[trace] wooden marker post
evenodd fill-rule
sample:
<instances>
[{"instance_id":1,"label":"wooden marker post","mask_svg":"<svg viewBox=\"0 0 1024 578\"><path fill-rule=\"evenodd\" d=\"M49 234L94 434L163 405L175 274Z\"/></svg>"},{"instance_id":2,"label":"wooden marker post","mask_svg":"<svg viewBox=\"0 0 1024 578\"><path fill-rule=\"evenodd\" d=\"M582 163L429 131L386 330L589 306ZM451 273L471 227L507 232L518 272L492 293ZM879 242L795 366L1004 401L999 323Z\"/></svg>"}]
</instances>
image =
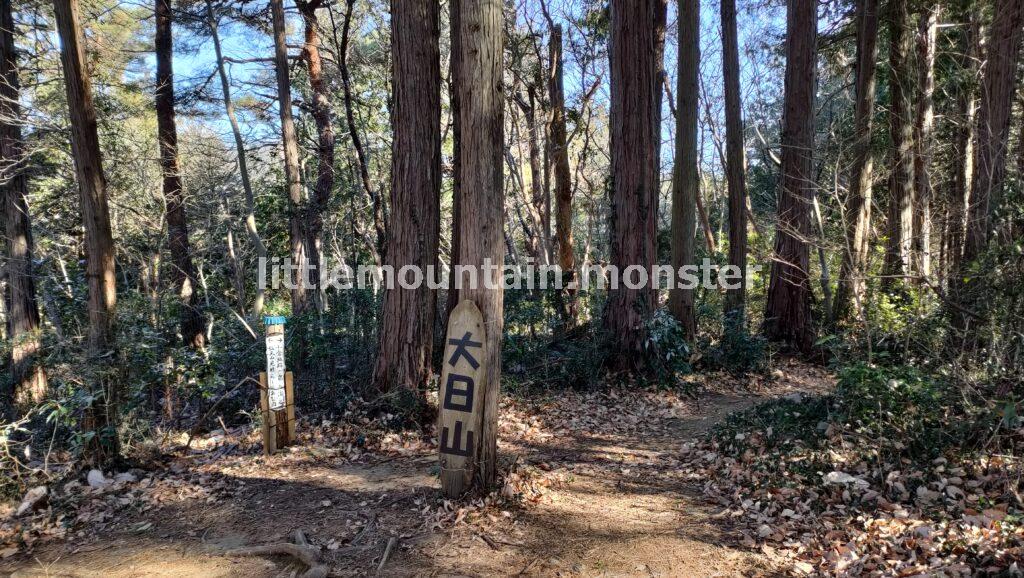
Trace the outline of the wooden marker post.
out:
<instances>
[{"instance_id":1,"label":"wooden marker post","mask_svg":"<svg viewBox=\"0 0 1024 578\"><path fill-rule=\"evenodd\" d=\"M262 432L264 444L264 454L270 455L293 442L295 435L294 395L292 373L285 370L284 341L284 326L285 318L281 316L265 317L267 371L260 374L260 401L262 417Z\"/></svg>"},{"instance_id":2,"label":"wooden marker post","mask_svg":"<svg viewBox=\"0 0 1024 578\"><path fill-rule=\"evenodd\" d=\"M439 417L440 475L442 490L447 497L457 497L471 485L475 471L478 447L481 440L482 424L481 419L484 391L478 386L484 382L486 357L484 353L485 335L482 315L475 303L469 300L462 300L450 314L441 376L439 397L440 411Z\"/></svg>"}]
</instances>

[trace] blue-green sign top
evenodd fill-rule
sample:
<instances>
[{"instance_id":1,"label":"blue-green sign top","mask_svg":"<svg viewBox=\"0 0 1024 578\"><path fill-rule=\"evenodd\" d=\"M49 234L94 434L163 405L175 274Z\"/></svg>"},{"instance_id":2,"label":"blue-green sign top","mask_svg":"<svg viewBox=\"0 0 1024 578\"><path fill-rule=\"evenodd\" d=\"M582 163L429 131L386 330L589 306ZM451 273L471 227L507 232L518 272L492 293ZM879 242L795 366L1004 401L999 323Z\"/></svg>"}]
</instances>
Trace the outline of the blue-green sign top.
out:
<instances>
[{"instance_id":1,"label":"blue-green sign top","mask_svg":"<svg viewBox=\"0 0 1024 578\"><path fill-rule=\"evenodd\" d=\"M285 324L286 320L286 316L265 316L264 319L266 326L275 325L281 325Z\"/></svg>"}]
</instances>

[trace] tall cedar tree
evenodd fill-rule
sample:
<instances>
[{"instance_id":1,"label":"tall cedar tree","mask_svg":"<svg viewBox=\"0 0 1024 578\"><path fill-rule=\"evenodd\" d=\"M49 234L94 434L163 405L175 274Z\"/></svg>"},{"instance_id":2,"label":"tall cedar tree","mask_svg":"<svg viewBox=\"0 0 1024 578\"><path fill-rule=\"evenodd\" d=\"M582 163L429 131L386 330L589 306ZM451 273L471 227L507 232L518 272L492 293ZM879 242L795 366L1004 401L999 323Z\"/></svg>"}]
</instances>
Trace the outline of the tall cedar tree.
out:
<instances>
[{"instance_id":1,"label":"tall cedar tree","mask_svg":"<svg viewBox=\"0 0 1024 578\"><path fill-rule=\"evenodd\" d=\"M675 270L694 263L697 195L699 191L698 147L697 143L700 45L699 41L700 19L700 0L679 0L678 27L679 51L676 93L677 105L674 173L673 171L671 231L672 265ZM696 335L696 320L693 290L676 287L671 290L669 296L669 309L682 326L688 339L693 340Z\"/></svg>"},{"instance_id":2,"label":"tall cedar tree","mask_svg":"<svg viewBox=\"0 0 1024 578\"><path fill-rule=\"evenodd\" d=\"M736 8L736 0L721 0L722 37L723 47L723 68L726 126L726 166L729 206L729 264L738 267L743 274L742 279L746 277L747 230L744 148L744 130L741 111L740 78ZM726 290L724 315L729 323L741 323L744 315L746 284L744 280L736 289Z\"/></svg>"},{"instance_id":3,"label":"tall cedar tree","mask_svg":"<svg viewBox=\"0 0 1024 578\"><path fill-rule=\"evenodd\" d=\"M393 0L391 9L393 106L392 113L391 221L385 260L397 272L410 265L424 271L437 264L438 240L440 223L439 204L441 181L440 102L440 9L438 0L418 2ZM386 289L383 299L378 353L373 380L379 393L405 391L412 410L421 409L431 373L431 356L437 291L422 282L418 287L409 289L397 287Z\"/></svg>"},{"instance_id":4,"label":"tall cedar tree","mask_svg":"<svg viewBox=\"0 0 1024 578\"><path fill-rule=\"evenodd\" d=\"M460 168L461 148L461 108L459 96L461 61L461 44L458 40L460 27L460 2L456 0L449 0L449 34L450 40L449 69L449 105L452 122L452 142L453 146L452 161L452 227L450 263L450 270L454 272L459 259L461 243L459 234L461 218L461 172ZM459 302L459 292L454 286L450 286L448 292L445 319Z\"/></svg>"},{"instance_id":5,"label":"tall cedar tree","mask_svg":"<svg viewBox=\"0 0 1024 578\"><path fill-rule=\"evenodd\" d=\"M971 22L960 38L960 50L957 57L959 71L955 94L956 100L954 147L955 173L948 186L946 223L947 285L953 299L958 299L961 291L962 279L959 273L962 261L966 227L967 212L974 169L974 140L977 111L977 88L975 80L978 72L981 35L981 27L979 15L970 10L964 16ZM953 310L954 322L961 323L965 321L960 312Z\"/></svg>"},{"instance_id":6,"label":"tall cedar tree","mask_svg":"<svg viewBox=\"0 0 1024 578\"><path fill-rule=\"evenodd\" d=\"M963 262L968 263L980 255L990 238L990 212L993 207L997 207L1001 199L1005 170L1011 114L1014 96L1014 85L1021 42L1023 36L1024 0L996 1L994 15L986 45L987 53L984 67L977 126L977 145L969 205L970 209Z\"/></svg>"},{"instance_id":7,"label":"tall cedar tree","mask_svg":"<svg viewBox=\"0 0 1024 578\"><path fill-rule=\"evenodd\" d=\"M549 202L545 189L544 169L542 169L543 157L541 142L545 132L543 119L544 115L538 95L538 87L533 83L526 83L527 99L520 107L523 111L527 128L528 137L527 142L531 180L529 202L525 204L532 226L527 234L526 247L528 254L539 264L550 264L550 237L544 233L545 223L549 224L550 217L547 213Z\"/></svg>"},{"instance_id":8,"label":"tall cedar tree","mask_svg":"<svg viewBox=\"0 0 1024 578\"><path fill-rule=\"evenodd\" d=\"M46 373L38 358L41 343L39 338L40 320L33 269L33 242L27 197L28 183L24 168L25 154L20 126L19 83L17 67L12 0L1 0L0 5L0 112L0 167L3 171L2 178L3 207L7 253L7 291L5 295L8 336L10 342L10 384L13 390L0 392L0 419L14 416L5 416L14 405L25 406L42 401L47 391Z\"/></svg>"},{"instance_id":9,"label":"tall cedar tree","mask_svg":"<svg viewBox=\"0 0 1024 578\"><path fill-rule=\"evenodd\" d=\"M304 266L308 263L309 253L305 243L306 233L302 215L303 211L302 190L300 176L298 140L292 112L291 84L289 74L286 25L286 19L282 0L271 0L270 5L273 29L274 59L278 101L278 108L281 126L285 182L289 211L289 226L290 256L294 273L291 293L292 314L297 316L302 314L309 304L307 293L311 272Z\"/></svg>"},{"instance_id":10,"label":"tall cedar tree","mask_svg":"<svg viewBox=\"0 0 1024 578\"><path fill-rule=\"evenodd\" d=\"M484 345L486 373L484 383L477 384L477 393L484 396L481 440L476 449L480 481L486 488L495 482L497 470L497 434L501 371L501 344L503 328L503 295L500 272L505 250L503 243L504 216L503 161L504 142L503 47L504 14L502 0L457 0L459 4L458 48L460 56L458 83L461 147L458 161L461 184L458 229L452 233L460 237L458 263L476 267L481 273L477 287L462 286L458 297L474 301L482 314L486 332ZM483 268L485 259L494 267L489 270Z\"/></svg>"},{"instance_id":11,"label":"tall cedar tree","mask_svg":"<svg viewBox=\"0 0 1024 578\"><path fill-rule=\"evenodd\" d=\"M991 238L990 213L1001 201L1005 169L1017 63L1023 35L1024 0L999 0L997 4L986 45L987 55L982 71L983 76L977 120L973 171L968 210L966 236L961 265L963 269L982 254ZM968 308L984 315L984 300L978 294L963 295L963 280L965 272L961 269L954 277L958 286L957 293L967 302ZM958 326L964 327L967 321L961 309L955 316Z\"/></svg>"},{"instance_id":12,"label":"tall cedar tree","mask_svg":"<svg viewBox=\"0 0 1024 578\"><path fill-rule=\"evenodd\" d=\"M666 86L665 81L667 77L664 67L664 53L667 30L668 0L657 0L655 10L654 32L655 36L655 61L656 73L655 96L655 122L654 147L657 166L657 173L658 177L657 184L658 194L660 200L660 186L661 164L660 160L661 144L661 127L663 100L663 92L662 87ZM657 302L657 293L654 294Z\"/></svg>"},{"instance_id":13,"label":"tall cedar tree","mask_svg":"<svg viewBox=\"0 0 1024 578\"><path fill-rule=\"evenodd\" d=\"M899 286L911 271L911 255L913 228L914 160L912 96L915 78L911 58L913 38L907 0L889 0L890 69L889 88L891 102L889 119L892 153L889 189L889 202L884 284L888 287Z\"/></svg>"},{"instance_id":14,"label":"tall cedar tree","mask_svg":"<svg viewBox=\"0 0 1024 578\"><path fill-rule=\"evenodd\" d=\"M787 0L786 66L784 90L781 191L778 206L778 221L765 315L765 334L771 339L784 342L805 352L813 346L813 330L810 305L811 293L809 278L809 251L807 243L811 227L810 214L815 184L813 168L817 22L816 0Z\"/></svg>"},{"instance_id":15,"label":"tall cedar tree","mask_svg":"<svg viewBox=\"0 0 1024 578\"><path fill-rule=\"evenodd\" d=\"M171 277L181 305L180 318L180 330L184 343L199 350L205 347L204 318L199 300L197 275L191 256L186 208L179 161L173 78L172 0L155 0L155 18L156 22L155 41L157 70L155 96L160 157L168 232L168 240L172 268Z\"/></svg>"},{"instance_id":16,"label":"tall cedar tree","mask_svg":"<svg viewBox=\"0 0 1024 578\"><path fill-rule=\"evenodd\" d=\"M306 237L305 246L309 261L318 278L323 259L323 240L324 216L328 208L334 183L335 139L331 115L330 93L324 79L320 47L319 24L315 13L323 4L323 0L296 0L296 6L302 17L304 26L304 40L301 57L306 67L312 95L312 116L317 130L317 178L304 216ZM314 294L317 308L322 311L324 306L324 293L318 282L318 289Z\"/></svg>"},{"instance_id":17,"label":"tall cedar tree","mask_svg":"<svg viewBox=\"0 0 1024 578\"><path fill-rule=\"evenodd\" d=\"M838 323L848 320L863 307L865 299L865 279L871 226L873 174L873 158L871 152L872 127L874 118L877 47L877 34L879 21L878 0L859 0L857 10L857 59L856 64L853 159L849 180L850 184L845 209L845 218L847 222L846 241L833 308L833 319Z\"/></svg>"},{"instance_id":18,"label":"tall cedar tree","mask_svg":"<svg viewBox=\"0 0 1024 578\"><path fill-rule=\"evenodd\" d=\"M656 237L659 178L657 152L658 126L657 95L660 91L656 47L655 22L660 0L611 0L611 31L609 52L611 77L611 160L612 180L610 221L611 265L616 266L622 275L631 264L642 267L646 275L656 262ZM612 346L610 365L613 370L648 371L650 361L646 353L647 323L656 306L656 292L649 282L634 290L621 283L610 287L604 321Z\"/></svg>"},{"instance_id":19,"label":"tall cedar tree","mask_svg":"<svg viewBox=\"0 0 1024 578\"><path fill-rule=\"evenodd\" d=\"M935 84L934 66L936 53L938 6L928 6L920 16L916 44L917 48L918 92L914 135L915 153L914 175L915 181L914 216L914 262L917 274L926 277L931 276L931 240L933 187L930 174L934 143L933 131L934 119L934 104L933 100Z\"/></svg>"},{"instance_id":20,"label":"tall cedar tree","mask_svg":"<svg viewBox=\"0 0 1024 578\"><path fill-rule=\"evenodd\" d=\"M572 188L567 140L562 37L562 26L554 23L550 29L549 52L551 69L549 77L549 96L551 103L551 120L550 129L551 151L554 167L554 185L556 205L556 237L558 256L558 264L563 273L563 282L571 282L574 274L575 262L572 227ZM576 295L574 290L566 290L563 300L562 321L566 328L573 326L576 320Z\"/></svg>"},{"instance_id":21,"label":"tall cedar tree","mask_svg":"<svg viewBox=\"0 0 1024 578\"><path fill-rule=\"evenodd\" d=\"M111 229L106 180L103 171L91 82L87 71L78 0L55 0L55 18L60 39L61 56L71 129L71 145L80 195L80 204L85 235L86 275L88 282L88 299L89 327L87 343L89 357L96 361L91 366L98 372L93 387L94 400L87 410L82 423L83 430L94 433L85 449L87 459L95 464L109 462L119 455L119 446L116 429L118 419L119 381L113 376L103 374L104 361L114 358L109 354L116 348L115 331L116 288L115 279L115 252Z\"/></svg>"}]
</instances>

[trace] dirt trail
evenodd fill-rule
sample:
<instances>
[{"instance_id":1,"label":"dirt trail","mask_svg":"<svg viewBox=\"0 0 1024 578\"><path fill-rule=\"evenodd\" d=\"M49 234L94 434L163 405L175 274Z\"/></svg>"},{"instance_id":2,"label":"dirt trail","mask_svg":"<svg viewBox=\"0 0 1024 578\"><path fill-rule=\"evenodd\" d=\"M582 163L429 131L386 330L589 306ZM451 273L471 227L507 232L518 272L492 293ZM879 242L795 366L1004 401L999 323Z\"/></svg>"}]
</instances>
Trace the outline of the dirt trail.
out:
<instances>
[{"instance_id":1,"label":"dirt trail","mask_svg":"<svg viewBox=\"0 0 1024 578\"><path fill-rule=\"evenodd\" d=\"M99 522L100 532L39 545L31 553L0 562L0 572L20 576L134 577L139 576L286 576L303 568L287 557L237 557L225 555L232 548L285 541L299 528L321 549L321 559L339 576L375 574L390 538L395 545L379 574L390 576L507 575L611 576L703 576L771 573L768 562L739 544L729 525L700 500L701 480L690 479L673 457L678 448L732 412L772 397L829 388L831 379L821 370L792 364L766 382L742 383L718 378L698 404L669 392L574 394L505 402L500 447L506 468L516 472L504 492L526 492L522 505L510 505L490 497L458 505L438 500L435 449L428 444L407 445L394 456L366 455L353 459L320 435L307 436L294 452L267 460L257 455L212 449L207 455L175 462L176 478L165 480L168 496L155 505L140 505L121 495L105 499L125 505L113 517Z\"/></svg>"}]
</instances>

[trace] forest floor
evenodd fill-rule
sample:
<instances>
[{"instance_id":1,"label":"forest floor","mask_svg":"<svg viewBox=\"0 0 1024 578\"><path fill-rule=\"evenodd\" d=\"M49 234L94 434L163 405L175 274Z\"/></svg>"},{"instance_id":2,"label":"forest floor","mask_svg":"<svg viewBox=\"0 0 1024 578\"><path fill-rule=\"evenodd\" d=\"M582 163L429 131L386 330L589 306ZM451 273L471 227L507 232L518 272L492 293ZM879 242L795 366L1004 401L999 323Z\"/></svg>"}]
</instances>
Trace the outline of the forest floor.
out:
<instances>
[{"instance_id":1,"label":"forest floor","mask_svg":"<svg viewBox=\"0 0 1024 578\"><path fill-rule=\"evenodd\" d=\"M718 374L692 376L701 393L697 400L669 390L614 388L598 392L557 392L527 396L507 396L502 405L500 447L504 487L487 496L452 503L439 497L436 444L412 436L386 433L364 418L299 425L299 443L283 455L261 456L257 434L246 428L219 430L193 442L190 449L169 453L155 448L149 464L116 477L112 471L90 485L85 476L51 492L50 505L31 516L9 517L0 536L0 572L20 576L246 576L250 578L301 574L307 567L286 555L240 556L239 549L294 541L295 530L302 531L319 563L332 575L442 576L453 575L610 575L671 576L766 575L786 570L769 549L750 547L749 538L704 497L704 480L682 461L682 451L730 413L772 398L824 392L832 387L832 377L819 368L789 362L767 376L740 379Z\"/></svg>"}]
</instances>

